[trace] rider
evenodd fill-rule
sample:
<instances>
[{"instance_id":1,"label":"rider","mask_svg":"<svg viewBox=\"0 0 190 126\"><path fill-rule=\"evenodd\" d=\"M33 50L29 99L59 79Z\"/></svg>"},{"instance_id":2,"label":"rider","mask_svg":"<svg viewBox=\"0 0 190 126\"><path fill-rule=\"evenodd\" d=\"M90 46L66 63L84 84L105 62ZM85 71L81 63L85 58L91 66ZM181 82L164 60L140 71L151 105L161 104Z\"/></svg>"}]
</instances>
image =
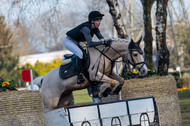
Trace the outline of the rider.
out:
<instances>
[{"instance_id":1,"label":"rider","mask_svg":"<svg viewBox=\"0 0 190 126\"><path fill-rule=\"evenodd\" d=\"M72 29L66 33L67 37L65 38L64 43L65 48L66 48L72 52L76 55L78 56L78 63L79 63L77 67L79 73L78 76L78 82L79 84L85 81L82 75L81 74L82 70L81 68L83 56L83 52L82 51L79 47L79 42L82 42L87 41L87 45L90 47L98 46L99 45L103 45L103 44L109 46L111 41L107 40L106 41L100 32L99 29L98 29L101 23L102 17L105 15L103 14L102 14L98 11L91 11L88 16L88 21L83 23ZM100 41L96 42L91 40L93 39L92 38L94 34L95 34Z\"/></svg>"}]
</instances>

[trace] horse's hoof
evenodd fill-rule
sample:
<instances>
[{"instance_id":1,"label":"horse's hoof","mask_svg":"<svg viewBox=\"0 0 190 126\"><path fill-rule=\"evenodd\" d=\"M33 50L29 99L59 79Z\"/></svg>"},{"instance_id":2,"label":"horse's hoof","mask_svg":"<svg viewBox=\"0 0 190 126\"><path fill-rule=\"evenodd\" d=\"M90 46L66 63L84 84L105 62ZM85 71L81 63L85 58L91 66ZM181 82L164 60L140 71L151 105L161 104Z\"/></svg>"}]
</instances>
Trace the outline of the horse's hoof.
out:
<instances>
[{"instance_id":1,"label":"horse's hoof","mask_svg":"<svg viewBox=\"0 0 190 126\"><path fill-rule=\"evenodd\" d=\"M113 91L113 95L114 94L118 95L122 88L118 86L117 86L115 90Z\"/></svg>"},{"instance_id":2,"label":"horse's hoof","mask_svg":"<svg viewBox=\"0 0 190 126\"><path fill-rule=\"evenodd\" d=\"M102 94L103 97L107 97L110 93L111 92L111 88L109 87L107 88L106 88Z\"/></svg>"}]
</instances>

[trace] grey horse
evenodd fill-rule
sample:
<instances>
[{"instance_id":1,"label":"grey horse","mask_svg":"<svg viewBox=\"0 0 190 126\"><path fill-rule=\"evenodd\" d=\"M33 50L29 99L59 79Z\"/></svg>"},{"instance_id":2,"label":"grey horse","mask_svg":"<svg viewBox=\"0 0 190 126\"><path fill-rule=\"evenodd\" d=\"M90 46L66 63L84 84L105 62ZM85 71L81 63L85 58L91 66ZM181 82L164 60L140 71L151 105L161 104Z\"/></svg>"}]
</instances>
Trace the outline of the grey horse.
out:
<instances>
[{"instance_id":1,"label":"grey horse","mask_svg":"<svg viewBox=\"0 0 190 126\"><path fill-rule=\"evenodd\" d=\"M84 89L92 85L91 81L100 81L104 83L109 83L110 85L109 89L111 94L118 94L120 90L121 90L124 83L124 79L122 78L113 71L112 61L115 61L121 57L125 59L126 60L124 61L129 63L138 69L140 74L144 75L146 74L148 70L146 65L144 62L143 53L140 47L140 43L142 39L141 39L136 42L132 41L128 41L124 39L114 39L111 45L112 46L106 46L102 45L95 47L97 48L91 47L87 47L90 57L90 64L88 69L89 75L89 80L84 76L85 80L83 84L77 84L77 75L71 77L66 79L61 79L59 76L59 67L56 68L47 73L45 76L36 78L35 83L39 85L41 88L41 92L43 100L44 106L44 111L46 112L59 108L67 106L70 103L72 98L73 100L72 91L83 89ZM112 89L117 85L117 81L119 84L116 89L118 91L112 91Z\"/></svg>"}]
</instances>

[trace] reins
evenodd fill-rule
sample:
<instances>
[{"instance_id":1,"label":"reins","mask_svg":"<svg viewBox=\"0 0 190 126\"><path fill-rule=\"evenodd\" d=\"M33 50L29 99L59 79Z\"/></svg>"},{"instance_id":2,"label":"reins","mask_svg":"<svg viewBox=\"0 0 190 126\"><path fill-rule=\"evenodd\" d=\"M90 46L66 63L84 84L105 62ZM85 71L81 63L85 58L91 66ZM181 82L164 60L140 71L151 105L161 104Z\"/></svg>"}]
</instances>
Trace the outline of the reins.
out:
<instances>
[{"instance_id":1,"label":"reins","mask_svg":"<svg viewBox=\"0 0 190 126\"><path fill-rule=\"evenodd\" d=\"M137 52L139 51L136 49L129 49L129 52L132 62L129 60L125 58L124 58L120 61L112 60L107 54L106 56L106 52L111 48L112 49L118 54L122 57L121 53L119 52L110 45L108 48L105 48L104 46L103 50L100 50L96 47L94 47L96 50L100 52L100 56L97 58L99 59L97 69L95 76L97 76L97 74L100 62L100 58L102 55L106 57L111 63L111 70L109 74L109 76L112 72L114 67L115 62L120 62L127 61L131 66L132 64L133 68L136 68L136 66L142 64L139 68L139 70L142 68L145 63L146 62L143 62L135 63L134 59L132 55L133 50L134 51L138 51ZM103 73L101 79L100 77L100 81L101 81L105 72L105 58L104 60L103 69ZM97 62L93 65L92 70L94 69L95 65Z\"/></svg>"},{"instance_id":2,"label":"reins","mask_svg":"<svg viewBox=\"0 0 190 126\"><path fill-rule=\"evenodd\" d=\"M122 55L116 50L111 46L109 46L109 49L108 47L106 51L103 51L107 48L104 47L102 51L95 47L94 48L100 52L100 55L98 59L99 59L100 59L100 58L102 55L105 56L109 61L110 59L111 65L111 70L109 74L109 76L112 72L114 67L115 62L122 62L122 60L120 61L112 60L109 56L108 57L105 53L111 48L122 57ZM102 76L100 80L101 81L103 77L105 70L105 60L104 58L103 72ZM97 76L97 72L99 67L100 61L100 60L99 61L97 69L95 76ZM95 63L92 68L93 71L95 65Z\"/></svg>"},{"instance_id":3,"label":"reins","mask_svg":"<svg viewBox=\"0 0 190 126\"><path fill-rule=\"evenodd\" d=\"M113 60L108 56L105 54L110 48L112 46L108 46L110 47L106 49L108 50L104 50L107 48L103 48L103 50L102 51L95 47L94 48L100 52L100 55L98 59L99 59L99 61L96 72L95 76L97 76L97 74L100 62L100 58L102 55L105 56L109 61L110 59L111 65L111 70L109 75L112 73L113 67L115 63L115 60ZM102 76L99 81L101 81L105 72L105 59L104 57L103 71L103 72ZM95 63L92 68L92 71L94 69L95 65Z\"/></svg>"}]
</instances>

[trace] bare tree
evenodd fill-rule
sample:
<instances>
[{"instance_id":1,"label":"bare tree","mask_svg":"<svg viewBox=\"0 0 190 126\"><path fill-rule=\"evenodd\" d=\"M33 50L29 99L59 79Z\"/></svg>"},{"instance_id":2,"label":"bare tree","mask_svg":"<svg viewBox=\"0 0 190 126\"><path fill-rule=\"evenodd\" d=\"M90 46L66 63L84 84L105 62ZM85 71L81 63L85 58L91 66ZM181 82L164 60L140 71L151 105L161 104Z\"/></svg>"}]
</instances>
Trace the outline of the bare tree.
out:
<instances>
[{"instance_id":1,"label":"bare tree","mask_svg":"<svg viewBox=\"0 0 190 126\"><path fill-rule=\"evenodd\" d=\"M18 58L19 60L18 56L12 54L13 46L14 42L14 38L12 30L11 30L5 22L5 18L2 16L0 16L0 76L6 80L9 79L14 79L20 75L17 72Z\"/></svg>"},{"instance_id":2,"label":"bare tree","mask_svg":"<svg viewBox=\"0 0 190 126\"><path fill-rule=\"evenodd\" d=\"M43 46L50 51L62 50L63 48L63 43L62 43L59 41L61 32L61 27L62 29L61 25L62 25L60 21L59 23L60 18L59 20L59 12L57 11L53 11L57 13L51 15L50 16L51 12L46 13L43 15L40 16L44 19L42 20L40 20L41 31L42 33L40 37L41 42L45 45Z\"/></svg>"},{"instance_id":3,"label":"bare tree","mask_svg":"<svg viewBox=\"0 0 190 126\"><path fill-rule=\"evenodd\" d=\"M13 48L12 47L14 43L14 37L12 32L10 28L7 28L7 24L5 22L5 18L4 16L0 16L0 57L1 59L4 55L1 51L3 51L9 48Z\"/></svg>"},{"instance_id":4,"label":"bare tree","mask_svg":"<svg viewBox=\"0 0 190 126\"><path fill-rule=\"evenodd\" d=\"M166 11L168 0L155 0L157 1L156 16L156 41L157 45L158 59L159 60L158 63L158 74L162 76L168 74L169 62L170 53L167 47L166 42L166 27L167 15L167 11Z\"/></svg>"},{"instance_id":5,"label":"bare tree","mask_svg":"<svg viewBox=\"0 0 190 126\"><path fill-rule=\"evenodd\" d=\"M100 27L99 27L102 32L102 33L105 38L109 38L113 37L112 33L113 29L113 20L109 20L112 18L109 12L108 13L109 7L106 1L102 0L95 0L97 1L91 0L87 0L89 1L83 0L86 3L87 7L87 13L83 13L85 14L84 18L85 16L87 21L88 20L87 17L87 15L91 12L89 11L97 10L106 15L104 16L101 24Z\"/></svg>"},{"instance_id":6,"label":"bare tree","mask_svg":"<svg viewBox=\"0 0 190 126\"><path fill-rule=\"evenodd\" d=\"M152 30L151 15L151 10L152 6L155 1L156 0L141 0L142 6L143 4L144 20L144 27L145 35L144 39L145 45L144 49L145 55L145 62L148 68L152 68L152 59L153 49L152 42L153 44Z\"/></svg>"},{"instance_id":7,"label":"bare tree","mask_svg":"<svg viewBox=\"0 0 190 126\"><path fill-rule=\"evenodd\" d=\"M13 53L20 56L27 55L33 53L34 49L31 47L34 47L30 44L29 40L30 36L30 29L25 26L25 25L18 23L20 21L15 21L14 23L14 27L15 27L17 28L13 28L14 32L14 39L15 37L14 41L15 40L13 48L14 48Z\"/></svg>"},{"instance_id":8,"label":"bare tree","mask_svg":"<svg viewBox=\"0 0 190 126\"><path fill-rule=\"evenodd\" d=\"M117 0L106 0L107 4L108 2L109 7L109 11L112 16L115 28L116 28L118 35L118 37L123 38L128 38L127 32L126 32L123 21L121 19L121 14L119 9L119 5Z\"/></svg>"},{"instance_id":9,"label":"bare tree","mask_svg":"<svg viewBox=\"0 0 190 126\"><path fill-rule=\"evenodd\" d=\"M65 6L66 2L58 0L40 1L42 0L9 0L10 5L11 5L9 9L8 10L8 15L9 19L12 19L12 17L16 17L17 20L17 24L26 25L25 29L31 28L31 32L27 35L25 37L29 35L29 39L30 45L34 45L38 50L41 50L41 52L46 51L54 51L61 50L64 48L63 43L63 39L66 35L65 34L69 28L73 27L80 22L84 16L80 16L80 10L78 11L73 11L71 7L67 1L67 5L69 6ZM20 25L16 25L18 26L17 29L21 28ZM13 15L14 10L15 14ZM72 2L71 0L70 3ZM44 48L43 50L41 49Z\"/></svg>"},{"instance_id":10,"label":"bare tree","mask_svg":"<svg viewBox=\"0 0 190 126\"><path fill-rule=\"evenodd\" d=\"M183 13L185 20L185 22L188 26L190 22L189 21L187 10L185 9L185 5L183 0L179 0L179 2L180 2L182 7Z\"/></svg>"}]
</instances>

